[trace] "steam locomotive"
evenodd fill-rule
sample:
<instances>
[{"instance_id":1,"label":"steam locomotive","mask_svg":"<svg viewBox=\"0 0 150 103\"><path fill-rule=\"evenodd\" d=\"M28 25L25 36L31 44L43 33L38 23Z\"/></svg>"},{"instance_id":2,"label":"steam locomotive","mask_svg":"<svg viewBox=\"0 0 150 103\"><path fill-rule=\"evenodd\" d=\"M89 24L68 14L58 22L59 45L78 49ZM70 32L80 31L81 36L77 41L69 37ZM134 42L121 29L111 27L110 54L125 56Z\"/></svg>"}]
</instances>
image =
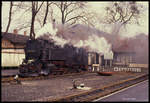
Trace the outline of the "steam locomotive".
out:
<instances>
[{"instance_id":1,"label":"steam locomotive","mask_svg":"<svg viewBox=\"0 0 150 103\"><path fill-rule=\"evenodd\" d=\"M66 44L62 47L57 45L52 41L43 39L41 38L37 38L39 39L29 39L26 43L26 47L24 48L25 54L25 58L22 63L19 67L19 75L24 77L29 76L49 75L54 74L62 74L76 72L86 71L87 69L88 57L88 53L82 48L78 48L71 46L73 45Z\"/></svg>"}]
</instances>

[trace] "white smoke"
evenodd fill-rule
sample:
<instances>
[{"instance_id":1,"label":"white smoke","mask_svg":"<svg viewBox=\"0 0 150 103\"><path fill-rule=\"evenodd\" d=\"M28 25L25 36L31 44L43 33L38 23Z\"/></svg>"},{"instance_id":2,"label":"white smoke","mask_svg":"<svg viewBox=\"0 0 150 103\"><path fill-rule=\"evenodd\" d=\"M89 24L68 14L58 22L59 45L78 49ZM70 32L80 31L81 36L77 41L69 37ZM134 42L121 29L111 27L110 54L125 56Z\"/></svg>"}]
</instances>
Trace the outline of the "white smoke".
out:
<instances>
[{"instance_id":1,"label":"white smoke","mask_svg":"<svg viewBox=\"0 0 150 103\"><path fill-rule=\"evenodd\" d=\"M111 44L108 44L107 40L103 37L101 37L96 34L93 33L95 32L90 32L90 33L85 30L83 30L85 29L80 27L80 28L76 30L73 28L69 28L68 26L62 25L56 25L56 28L54 29L52 24L48 23L50 24L46 24L37 34L37 38L38 37L44 34L47 34L50 40L53 39L56 45L60 45L62 47L66 44L70 44L74 46L74 47L83 48L90 52L95 52L103 54L110 53L111 51ZM72 33L73 32L75 33Z\"/></svg>"},{"instance_id":2,"label":"white smoke","mask_svg":"<svg viewBox=\"0 0 150 103\"><path fill-rule=\"evenodd\" d=\"M52 35L51 37L51 34L49 38L54 40L54 41L56 45L60 45L62 48L66 43L67 45L68 41L60 37Z\"/></svg>"},{"instance_id":3,"label":"white smoke","mask_svg":"<svg viewBox=\"0 0 150 103\"><path fill-rule=\"evenodd\" d=\"M36 39L37 38L41 36L43 36L43 34L47 34L48 38L46 39L50 39L49 40L51 39L54 40L54 41L56 45L60 45L62 48L67 42L68 44L67 40L66 40L62 38L57 36L56 34L58 30L56 27L55 29L51 23L47 23L49 24L45 24L43 28L42 28L38 31Z\"/></svg>"},{"instance_id":4,"label":"white smoke","mask_svg":"<svg viewBox=\"0 0 150 103\"><path fill-rule=\"evenodd\" d=\"M52 24L50 23L48 23L44 25L36 34L37 37L35 38L37 38L43 35L43 34L47 34L48 33L54 36L55 36L57 31L58 31L57 28L54 29Z\"/></svg>"},{"instance_id":5,"label":"white smoke","mask_svg":"<svg viewBox=\"0 0 150 103\"><path fill-rule=\"evenodd\" d=\"M96 35L92 35L90 36L89 36L87 40L81 40L73 45L76 47L80 47L79 48L83 47L84 48L90 52L92 52L103 53L103 55L106 51L107 53L111 51L110 48L111 50L111 45L107 43L106 39L103 37L99 37Z\"/></svg>"}]
</instances>

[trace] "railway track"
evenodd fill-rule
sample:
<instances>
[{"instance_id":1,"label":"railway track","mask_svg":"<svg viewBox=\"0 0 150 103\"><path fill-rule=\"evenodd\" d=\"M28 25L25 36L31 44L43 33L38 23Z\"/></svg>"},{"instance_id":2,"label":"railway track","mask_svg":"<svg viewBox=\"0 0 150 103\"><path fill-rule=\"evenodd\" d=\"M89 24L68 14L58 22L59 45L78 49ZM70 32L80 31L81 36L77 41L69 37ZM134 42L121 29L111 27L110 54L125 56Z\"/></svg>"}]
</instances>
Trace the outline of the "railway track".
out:
<instances>
[{"instance_id":1,"label":"railway track","mask_svg":"<svg viewBox=\"0 0 150 103\"><path fill-rule=\"evenodd\" d=\"M108 85L101 88L93 89L89 91L79 92L81 93L70 95L65 97L53 99L48 99L45 101L56 101L61 102L59 101L64 102L69 102L86 101L86 102L88 101L92 101L96 99L104 96L109 94L120 90L130 86L138 83L148 79L148 74L142 74L144 75L136 76L136 77L121 81L119 81L119 82Z\"/></svg>"},{"instance_id":2,"label":"railway track","mask_svg":"<svg viewBox=\"0 0 150 103\"><path fill-rule=\"evenodd\" d=\"M19 81L23 81L36 80L48 79L52 78L61 77L71 76L80 75L86 74L91 72L86 71L86 72L75 73L71 73L60 75L54 75L44 76L30 77L22 78L24 77L19 77L18 79ZM1 82L4 83L8 83L15 82L14 77L14 75L10 76L2 76Z\"/></svg>"}]
</instances>

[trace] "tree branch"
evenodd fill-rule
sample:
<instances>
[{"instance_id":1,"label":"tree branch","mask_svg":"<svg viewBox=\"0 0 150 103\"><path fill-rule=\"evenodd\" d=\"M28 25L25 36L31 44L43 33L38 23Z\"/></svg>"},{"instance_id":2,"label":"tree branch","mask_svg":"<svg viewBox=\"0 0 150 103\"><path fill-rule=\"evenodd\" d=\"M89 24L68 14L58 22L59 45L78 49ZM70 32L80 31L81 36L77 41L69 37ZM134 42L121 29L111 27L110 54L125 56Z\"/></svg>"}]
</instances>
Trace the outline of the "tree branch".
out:
<instances>
[{"instance_id":1,"label":"tree branch","mask_svg":"<svg viewBox=\"0 0 150 103\"><path fill-rule=\"evenodd\" d=\"M42 6L44 2L43 0L39 8L38 7L37 5L36 13L39 11ZM38 2L37 1L37 3L38 3Z\"/></svg>"},{"instance_id":2,"label":"tree branch","mask_svg":"<svg viewBox=\"0 0 150 103\"><path fill-rule=\"evenodd\" d=\"M67 20L66 22L68 22L72 20L72 19L81 18L85 16L81 16L79 15L74 17L73 17Z\"/></svg>"},{"instance_id":3,"label":"tree branch","mask_svg":"<svg viewBox=\"0 0 150 103\"><path fill-rule=\"evenodd\" d=\"M123 22L123 24L125 24L129 21L130 21L134 14L135 13L131 13L130 17Z\"/></svg>"},{"instance_id":4,"label":"tree branch","mask_svg":"<svg viewBox=\"0 0 150 103\"><path fill-rule=\"evenodd\" d=\"M66 12L64 19L66 20L67 16L74 11L78 9L79 8L76 8L72 9L70 11Z\"/></svg>"},{"instance_id":5,"label":"tree branch","mask_svg":"<svg viewBox=\"0 0 150 103\"><path fill-rule=\"evenodd\" d=\"M10 0L10 4L9 17L8 24L6 30L7 33L8 31L10 26L12 13L13 2L11 1Z\"/></svg>"}]
</instances>

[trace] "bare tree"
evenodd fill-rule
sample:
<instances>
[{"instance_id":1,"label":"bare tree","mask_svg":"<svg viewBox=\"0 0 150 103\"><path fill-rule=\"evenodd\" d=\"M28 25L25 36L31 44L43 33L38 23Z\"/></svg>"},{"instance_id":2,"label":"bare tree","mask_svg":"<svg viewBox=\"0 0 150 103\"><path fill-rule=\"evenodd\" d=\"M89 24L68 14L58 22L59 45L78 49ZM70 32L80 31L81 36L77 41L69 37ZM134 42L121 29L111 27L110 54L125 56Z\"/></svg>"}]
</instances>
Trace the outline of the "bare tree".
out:
<instances>
[{"instance_id":1,"label":"bare tree","mask_svg":"<svg viewBox=\"0 0 150 103\"><path fill-rule=\"evenodd\" d=\"M26 29L27 31L27 27L29 30L31 25L31 20L27 19L24 19L24 15L25 16L31 12L32 8L30 4L32 3L30 2L25 2L22 1L18 2L13 2L13 8L12 15L15 16L15 14L20 13L21 11L21 15L14 18L13 17L13 21L17 23L16 27L18 31L20 31Z\"/></svg>"},{"instance_id":2,"label":"bare tree","mask_svg":"<svg viewBox=\"0 0 150 103\"><path fill-rule=\"evenodd\" d=\"M54 19L53 14L53 10L51 5L50 8L50 17L52 22Z\"/></svg>"},{"instance_id":3,"label":"bare tree","mask_svg":"<svg viewBox=\"0 0 150 103\"><path fill-rule=\"evenodd\" d=\"M43 23L43 27L46 23L49 10L49 7L53 2L46 1L46 9L44 18Z\"/></svg>"},{"instance_id":4,"label":"bare tree","mask_svg":"<svg viewBox=\"0 0 150 103\"><path fill-rule=\"evenodd\" d=\"M61 13L61 20L62 24L68 23L71 24L71 25L76 23L78 21L76 20L83 19L84 19L85 15L86 16L84 12L82 10L84 9L86 2L68 2L62 1L64 2L60 1L62 2L58 2L52 3L58 7ZM82 12L79 12L80 11Z\"/></svg>"},{"instance_id":5,"label":"bare tree","mask_svg":"<svg viewBox=\"0 0 150 103\"><path fill-rule=\"evenodd\" d=\"M32 1L32 16L31 23L30 34L30 38L34 39L35 37L34 26L35 18L36 16L43 4L43 0L42 3L39 5L38 1Z\"/></svg>"},{"instance_id":6,"label":"bare tree","mask_svg":"<svg viewBox=\"0 0 150 103\"><path fill-rule=\"evenodd\" d=\"M12 17L12 13L13 3L14 2L10 1L10 5L9 16L7 27L5 32L8 32L11 22Z\"/></svg>"},{"instance_id":7,"label":"bare tree","mask_svg":"<svg viewBox=\"0 0 150 103\"><path fill-rule=\"evenodd\" d=\"M137 3L133 1L131 2L112 2L111 6L107 6L106 8L107 14L105 18L106 22L106 23L111 24L115 24L114 29L111 30L113 30L112 33L116 35L118 35L118 34L122 28L123 27L125 28L127 24L138 24L139 26L140 22L139 24L139 19L142 13L143 8L142 5L137 4ZM120 25L115 25L118 24Z\"/></svg>"},{"instance_id":8,"label":"bare tree","mask_svg":"<svg viewBox=\"0 0 150 103\"><path fill-rule=\"evenodd\" d=\"M139 20L141 12L141 7L139 4L138 6L136 2L113 2L111 6L107 6L106 9L107 13L106 18L106 22L110 24L113 23L119 22L122 24L120 25L125 25L131 23L135 23L139 24L138 18Z\"/></svg>"}]
</instances>

